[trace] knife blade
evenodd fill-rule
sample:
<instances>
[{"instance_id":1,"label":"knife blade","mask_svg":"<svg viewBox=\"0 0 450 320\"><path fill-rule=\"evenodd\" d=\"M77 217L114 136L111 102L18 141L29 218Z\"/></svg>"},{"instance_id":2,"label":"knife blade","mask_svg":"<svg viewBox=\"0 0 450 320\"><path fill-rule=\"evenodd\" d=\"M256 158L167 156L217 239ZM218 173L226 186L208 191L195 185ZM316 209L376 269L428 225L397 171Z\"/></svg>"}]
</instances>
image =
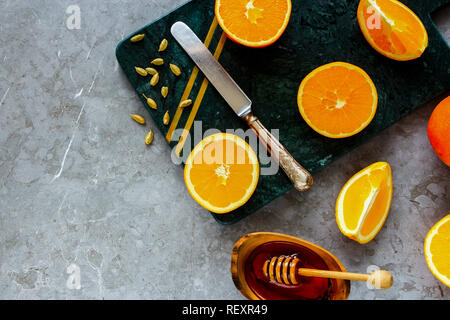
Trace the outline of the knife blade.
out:
<instances>
[{"instance_id":1,"label":"knife blade","mask_svg":"<svg viewBox=\"0 0 450 320\"><path fill-rule=\"evenodd\" d=\"M313 185L313 179L310 173L299 164L286 149L262 124L257 117L253 114L251 109L252 105L251 101L228 73L214 57L202 42L195 34L185 23L178 21L172 25L171 32L173 36L211 83L235 112L240 117L247 122L250 127L256 134L260 140L279 164L298 191L306 191Z\"/></svg>"},{"instance_id":2,"label":"knife blade","mask_svg":"<svg viewBox=\"0 0 450 320\"><path fill-rule=\"evenodd\" d=\"M239 117L246 115L251 112L251 101L222 66L217 61L203 43L189 27L184 22L177 22L172 25L171 30L172 35L188 54L195 63Z\"/></svg>"}]
</instances>

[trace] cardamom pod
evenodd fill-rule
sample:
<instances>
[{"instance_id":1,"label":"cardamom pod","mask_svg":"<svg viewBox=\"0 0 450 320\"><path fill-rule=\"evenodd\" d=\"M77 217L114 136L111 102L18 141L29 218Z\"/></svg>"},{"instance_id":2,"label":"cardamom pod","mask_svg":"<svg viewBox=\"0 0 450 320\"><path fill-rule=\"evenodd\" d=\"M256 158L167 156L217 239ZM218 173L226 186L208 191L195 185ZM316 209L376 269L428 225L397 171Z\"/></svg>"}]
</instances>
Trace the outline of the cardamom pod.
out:
<instances>
[{"instance_id":1,"label":"cardamom pod","mask_svg":"<svg viewBox=\"0 0 450 320\"><path fill-rule=\"evenodd\" d=\"M156 86L156 85L159 81L159 73L155 73L157 74L153 75L150 81L150 85L152 86Z\"/></svg>"},{"instance_id":2,"label":"cardamom pod","mask_svg":"<svg viewBox=\"0 0 450 320\"><path fill-rule=\"evenodd\" d=\"M146 76L148 75L148 72L144 69L140 67L135 67L136 72L140 75L145 77Z\"/></svg>"},{"instance_id":3,"label":"cardamom pod","mask_svg":"<svg viewBox=\"0 0 450 320\"><path fill-rule=\"evenodd\" d=\"M178 76L181 75L181 71L179 67L174 64L170 64L170 66L169 64L170 68L174 75Z\"/></svg>"},{"instance_id":4,"label":"cardamom pod","mask_svg":"<svg viewBox=\"0 0 450 320\"><path fill-rule=\"evenodd\" d=\"M155 69L150 67L149 67L145 68L145 69L149 75L153 75L152 76L156 74L157 73L159 72Z\"/></svg>"},{"instance_id":5,"label":"cardamom pod","mask_svg":"<svg viewBox=\"0 0 450 320\"><path fill-rule=\"evenodd\" d=\"M190 106L192 104L192 100L191 99L187 99L187 100L182 101L179 106L182 108L184 108Z\"/></svg>"},{"instance_id":6,"label":"cardamom pod","mask_svg":"<svg viewBox=\"0 0 450 320\"><path fill-rule=\"evenodd\" d=\"M154 65L159 65L157 66L162 65L164 64L164 60L161 58L158 58L154 59L151 63Z\"/></svg>"},{"instance_id":7,"label":"cardamom pod","mask_svg":"<svg viewBox=\"0 0 450 320\"><path fill-rule=\"evenodd\" d=\"M146 100L147 103L149 107L156 110L157 109L157 105L155 101L153 99L149 98L143 93L142 95L143 95Z\"/></svg>"},{"instance_id":8,"label":"cardamom pod","mask_svg":"<svg viewBox=\"0 0 450 320\"><path fill-rule=\"evenodd\" d=\"M149 145L152 143L154 136L153 132L151 129L146 136L145 138L145 142L148 146Z\"/></svg>"},{"instance_id":9,"label":"cardamom pod","mask_svg":"<svg viewBox=\"0 0 450 320\"><path fill-rule=\"evenodd\" d=\"M142 40L145 36L145 34L139 34L134 36L129 40L132 42L138 42Z\"/></svg>"},{"instance_id":10,"label":"cardamom pod","mask_svg":"<svg viewBox=\"0 0 450 320\"><path fill-rule=\"evenodd\" d=\"M168 88L167 86L163 86L161 89L161 95L164 97L162 98L166 98L168 94Z\"/></svg>"},{"instance_id":11,"label":"cardamom pod","mask_svg":"<svg viewBox=\"0 0 450 320\"><path fill-rule=\"evenodd\" d=\"M162 52L162 51L166 50L166 49L168 45L168 41L165 39L163 39L160 44L158 52Z\"/></svg>"},{"instance_id":12,"label":"cardamom pod","mask_svg":"<svg viewBox=\"0 0 450 320\"><path fill-rule=\"evenodd\" d=\"M164 113L163 121L164 125L168 125L170 120L170 116L167 110L165 114Z\"/></svg>"},{"instance_id":13,"label":"cardamom pod","mask_svg":"<svg viewBox=\"0 0 450 320\"><path fill-rule=\"evenodd\" d=\"M144 124L146 123L145 119L141 116L136 114L130 114L131 118L137 122L137 123L145 125Z\"/></svg>"}]
</instances>

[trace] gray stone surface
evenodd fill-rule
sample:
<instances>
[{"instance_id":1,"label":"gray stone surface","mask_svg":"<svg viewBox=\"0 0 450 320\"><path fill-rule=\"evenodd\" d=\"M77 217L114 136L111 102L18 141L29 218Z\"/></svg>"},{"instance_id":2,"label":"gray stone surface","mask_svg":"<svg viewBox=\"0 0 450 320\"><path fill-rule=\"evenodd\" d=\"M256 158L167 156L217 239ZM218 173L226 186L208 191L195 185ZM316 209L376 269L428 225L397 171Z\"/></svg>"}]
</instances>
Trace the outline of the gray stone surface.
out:
<instances>
[{"instance_id":1,"label":"gray stone surface","mask_svg":"<svg viewBox=\"0 0 450 320\"><path fill-rule=\"evenodd\" d=\"M134 124L127 114L146 112L118 67L114 53L115 46L123 37L179 5L183 0L151 1L75 1L81 9L81 30L68 30L66 9L73 1L24 1L1 0L0 18L0 299L242 299L231 280L229 268L231 249L235 241L249 232L272 231L294 235L321 245L335 254L351 271L364 272L371 264L392 271L396 281L389 291L372 291L361 283L353 283L350 299L450 299L450 290L438 281L427 268L423 253L423 241L429 228L450 211L450 169L438 160L427 141L426 124L437 100L423 107L316 175L316 184L312 190L303 194L291 191L236 225L226 227L218 225L209 214L192 200L184 186L182 169L170 163L169 149L162 136L156 131L154 144L148 148L143 144L143 138L152 121L145 127ZM334 204L340 188L356 171L378 160L389 161L393 170L395 191L390 215L378 236L368 245L360 245L345 238L339 231L334 219ZM67 268L73 264L80 268L81 289L69 289ZM450 39L450 14L448 10L437 17L438 23L446 39Z\"/></svg>"}]
</instances>

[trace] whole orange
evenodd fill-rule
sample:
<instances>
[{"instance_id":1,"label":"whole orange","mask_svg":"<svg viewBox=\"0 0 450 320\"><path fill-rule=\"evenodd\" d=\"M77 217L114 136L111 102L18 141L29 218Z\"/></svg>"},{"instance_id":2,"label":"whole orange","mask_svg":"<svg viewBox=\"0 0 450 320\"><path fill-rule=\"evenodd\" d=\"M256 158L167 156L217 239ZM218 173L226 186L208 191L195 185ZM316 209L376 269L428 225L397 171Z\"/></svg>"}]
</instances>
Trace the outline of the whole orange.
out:
<instances>
[{"instance_id":1,"label":"whole orange","mask_svg":"<svg viewBox=\"0 0 450 320\"><path fill-rule=\"evenodd\" d=\"M450 166L450 95L436 106L430 118L428 123L428 127L427 131L429 140L435 152L442 161L448 166Z\"/></svg>"}]
</instances>

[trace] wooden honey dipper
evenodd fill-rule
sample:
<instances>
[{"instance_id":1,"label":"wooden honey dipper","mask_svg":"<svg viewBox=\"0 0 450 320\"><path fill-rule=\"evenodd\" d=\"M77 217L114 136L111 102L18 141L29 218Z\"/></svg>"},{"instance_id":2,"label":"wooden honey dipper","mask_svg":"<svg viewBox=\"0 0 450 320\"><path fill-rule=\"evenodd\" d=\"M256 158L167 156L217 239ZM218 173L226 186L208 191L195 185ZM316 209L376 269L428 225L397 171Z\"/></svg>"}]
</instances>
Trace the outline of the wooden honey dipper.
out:
<instances>
[{"instance_id":1,"label":"wooden honey dipper","mask_svg":"<svg viewBox=\"0 0 450 320\"><path fill-rule=\"evenodd\" d=\"M297 265L300 261L300 259L292 256L281 256L277 257L273 257L269 260L266 260L263 267L263 274L270 280L280 284L291 285L295 285L299 284L297 276L316 277L348 280L365 281L370 283L375 289L387 289L391 287L393 282L393 277L388 271L380 270L375 271L370 274L362 274L336 271L301 268L297 268Z\"/></svg>"}]
</instances>

